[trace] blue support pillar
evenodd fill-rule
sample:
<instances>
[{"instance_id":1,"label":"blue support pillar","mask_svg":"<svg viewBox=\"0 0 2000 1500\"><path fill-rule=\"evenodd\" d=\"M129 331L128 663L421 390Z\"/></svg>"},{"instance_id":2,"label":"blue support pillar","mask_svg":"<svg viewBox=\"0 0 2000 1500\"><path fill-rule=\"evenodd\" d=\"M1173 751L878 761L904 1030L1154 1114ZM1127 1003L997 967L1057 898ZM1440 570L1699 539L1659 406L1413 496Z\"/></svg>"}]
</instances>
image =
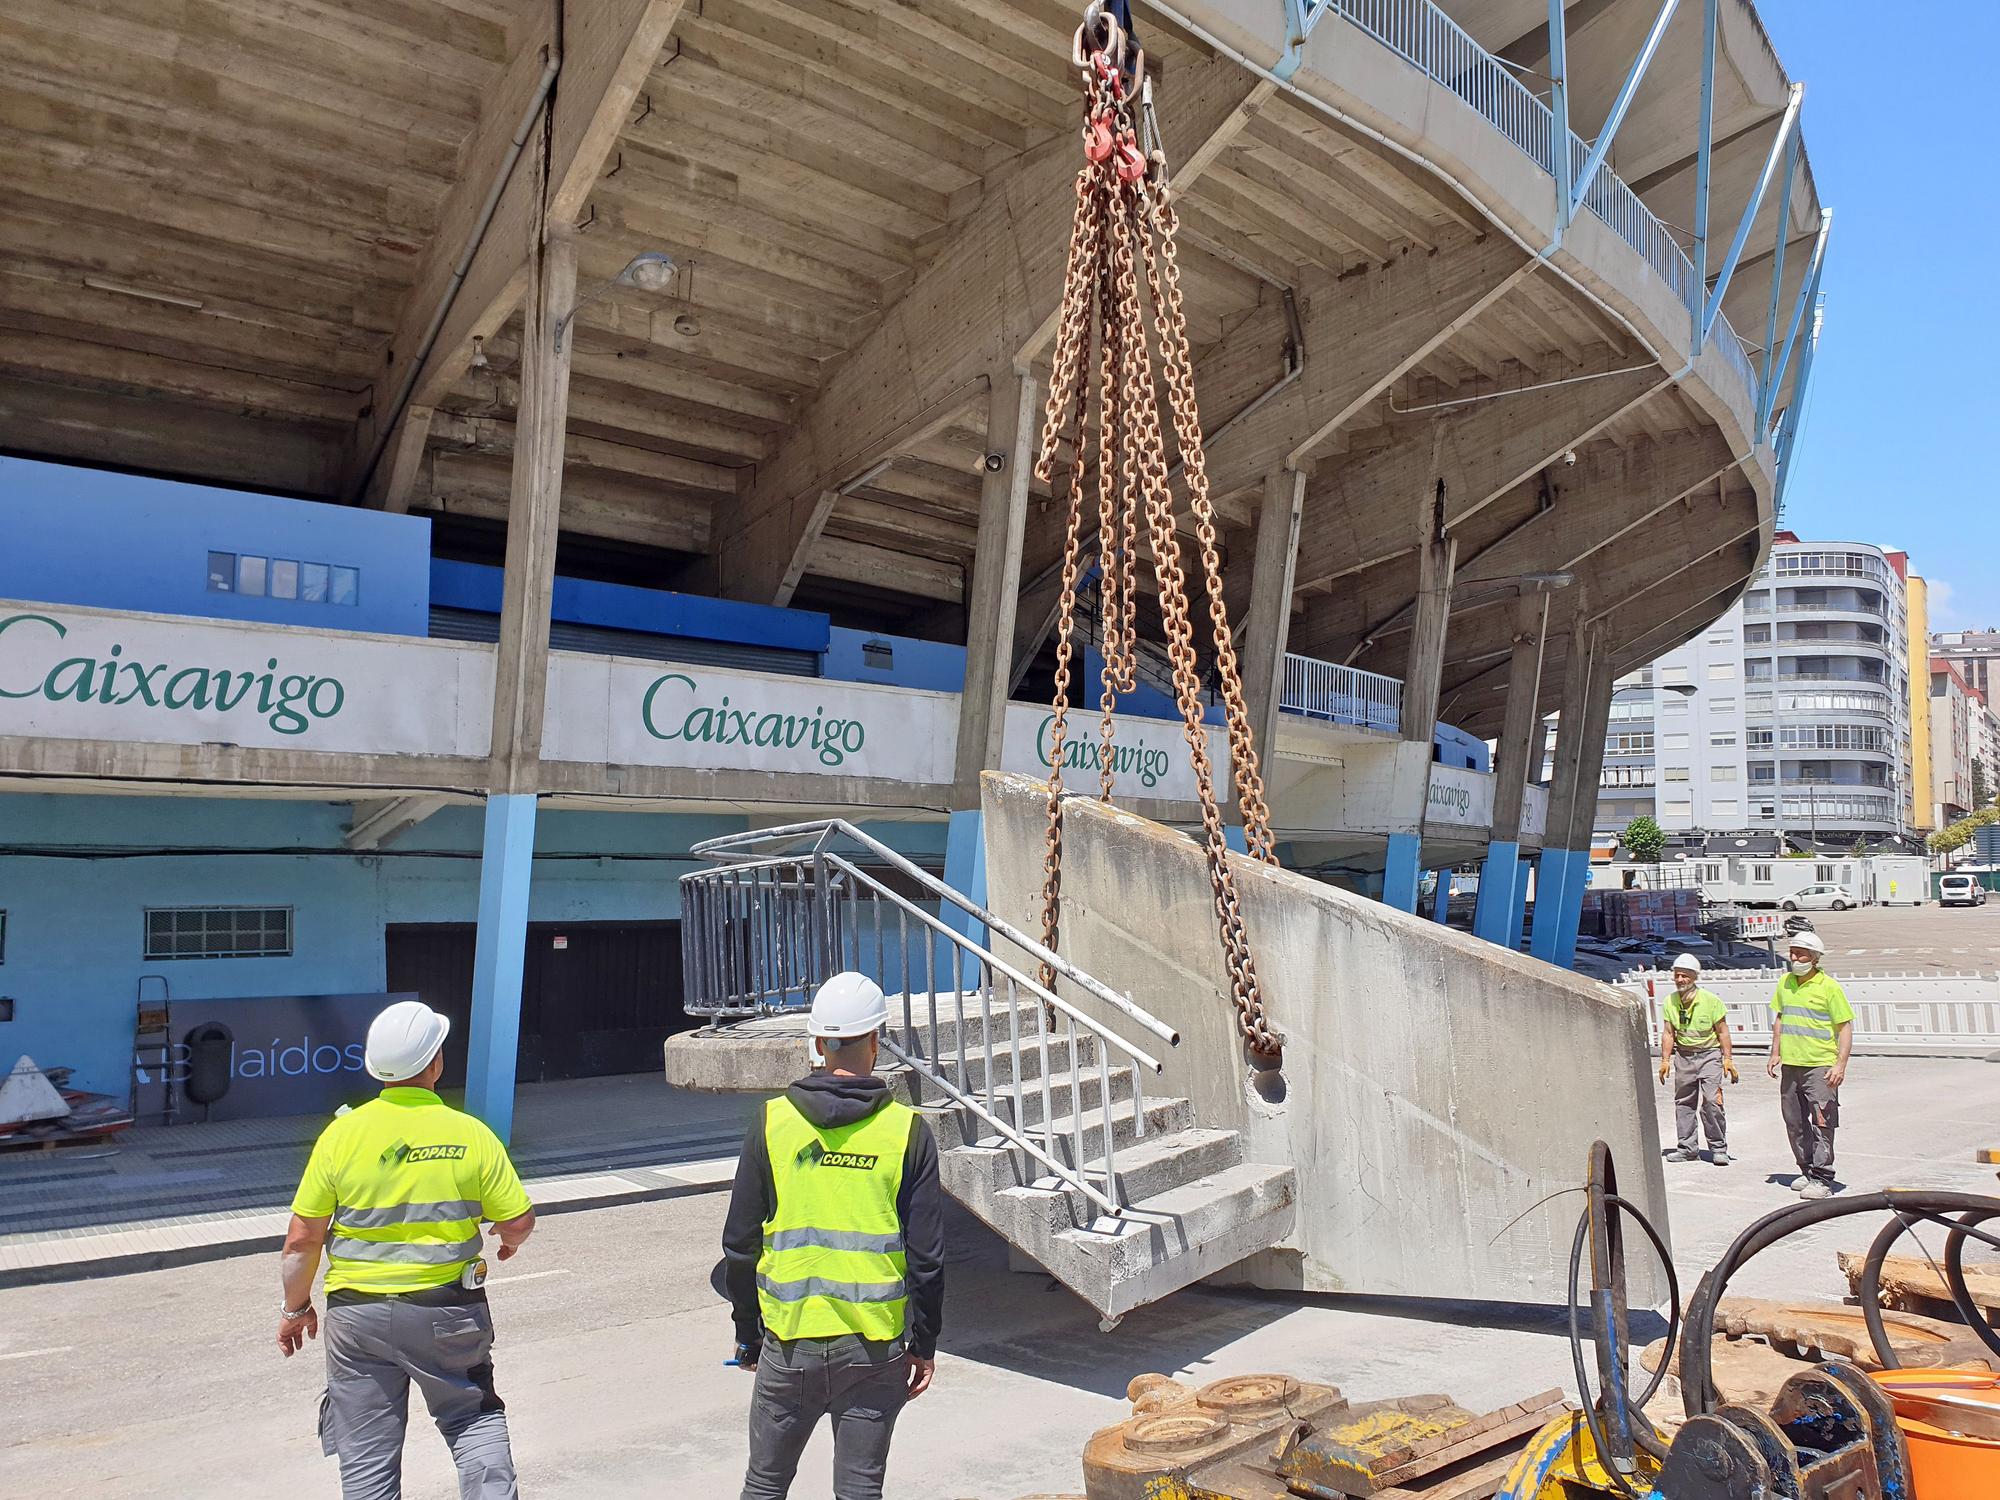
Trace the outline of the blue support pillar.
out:
<instances>
[{"instance_id":1,"label":"blue support pillar","mask_svg":"<svg viewBox=\"0 0 2000 1500\"><path fill-rule=\"evenodd\" d=\"M1388 837L1387 857L1384 870L1382 899L1384 903L1413 914L1417 911L1420 874L1420 837L1410 834L1393 834Z\"/></svg>"},{"instance_id":2,"label":"blue support pillar","mask_svg":"<svg viewBox=\"0 0 2000 1500\"><path fill-rule=\"evenodd\" d=\"M952 812L949 817L944 878L947 885L981 907L987 906L987 885L982 812L977 808ZM944 903L940 916L946 925L982 947L988 942L985 926L949 903ZM959 984L964 989L978 982L978 964L966 955L960 965ZM941 950L939 958L948 973L952 954ZM940 949L951 950L957 946L939 938Z\"/></svg>"},{"instance_id":3,"label":"blue support pillar","mask_svg":"<svg viewBox=\"0 0 2000 1500\"><path fill-rule=\"evenodd\" d=\"M1526 928L1526 912L1531 874L1529 865L1524 859L1516 863L1513 897L1506 944L1509 949L1516 951L1520 949Z\"/></svg>"},{"instance_id":4,"label":"blue support pillar","mask_svg":"<svg viewBox=\"0 0 2000 1500\"><path fill-rule=\"evenodd\" d=\"M467 1111L483 1120L504 1143L510 1138L515 1088L525 945L536 818L536 796L531 794L491 794L485 812L465 1099Z\"/></svg>"},{"instance_id":5,"label":"blue support pillar","mask_svg":"<svg viewBox=\"0 0 2000 1500\"><path fill-rule=\"evenodd\" d=\"M1706 332L1702 316L1706 294L1709 243L1710 191L1713 141L1713 99L1716 71L1719 0L1704 0L1704 36L1699 119L1693 259L1696 274L1691 309L1694 325L1693 354L1700 355Z\"/></svg>"},{"instance_id":6,"label":"blue support pillar","mask_svg":"<svg viewBox=\"0 0 2000 1500\"><path fill-rule=\"evenodd\" d=\"M1452 886L1452 871L1449 867L1437 870L1430 915L1435 922L1443 924L1448 922L1450 897Z\"/></svg>"},{"instance_id":7,"label":"blue support pillar","mask_svg":"<svg viewBox=\"0 0 2000 1500\"><path fill-rule=\"evenodd\" d=\"M1495 841L1489 844L1487 856L1482 866L1473 923L1474 935L1497 944L1507 945L1509 927L1514 911L1516 886L1523 878L1520 871L1518 843L1511 841Z\"/></svg>"},{"instance_id":8,"label":"blue support pillar","mask_svg":"<svg viewBox=\"0 0 2000 1500\"><path fill-rule=\"evenodd\" d=\"M1570 967L1574 961L1584 893L1587 886L1591 855L1589 849L1569 852L1564 879L1562 913L1556 936L1556 951L1552 961L1563 967Z\"/></svg>"},{"instance_id":9,"label":"blue support pillar","mask_svg":"<svg viewBox=\"0 0 2000 1500\"><path fill-rule=\"evenodd\" d=\"M1565 879L1570 862L1570 851L1546 847L1540 855L1535 876L1535 919L1532 930L1531 949L1533 956L1555 963L1559 948L1558 936L1563 908Z\"/></svg>"}]
</instances>

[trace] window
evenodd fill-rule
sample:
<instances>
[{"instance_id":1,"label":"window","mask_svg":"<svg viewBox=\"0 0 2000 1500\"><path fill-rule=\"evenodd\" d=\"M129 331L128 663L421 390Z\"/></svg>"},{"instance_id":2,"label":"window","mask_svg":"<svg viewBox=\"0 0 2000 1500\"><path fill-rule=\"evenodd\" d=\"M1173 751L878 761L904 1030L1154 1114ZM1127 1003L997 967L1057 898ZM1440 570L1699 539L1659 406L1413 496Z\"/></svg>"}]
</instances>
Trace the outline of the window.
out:
<instances>
[{"instance_id":1,"label":"window","mask_svg":"<svg viewBox=\"0 0 2000 1500\"><path fill-rule=\"evenodd\" d=\"M237 592L245 596L260 597L266 594L267 568L267 559L261 556L241 555L238 559Z\"/></svg>"},{"instance_id":2,"label":"window","mask_svg":"<svg viewBox=\"0 0 2000 1500\"><path fill-rule=\"evenodd\" d=\"M1707 678L1712 681L1734 681L1736 676L1736 667L1733 662L1711 663L1707 669Z\"/></svg>"},{"instance_id":3,"label":"window","mask_svg":"<svg viewBox=\"0 0 2000 1500\"><path fill-rule=\"evenodd\" d=\"M270 567L269 580L269 595L275 599L292 600L298 598L299 564L292 560L273 560Z\"/></svg>"},{"instance_id":4,"label":"window","mask_svg":"<svg viewBox=\"0 0 2000 1500\"><path fill-rule=\"evenodd\" d=\"M331 568L328 602L336 606L354 606L358 604L358 569L336 565Z\"/></svg>"},{"instance_id":5,"label":"window","mask_svg":"<svg viewBox=\"0 0 2000 1500\"><path fill-rule=\"evenodd\" d=\"M236 566L236 557L234 553L210 551L208 555L208 572L207 587L209 591L231 593L235 592Z\"/></svg>"},{"instance_id":6,"label":"window","mask_svg":"<svg viewBox=\"0 0 2000 1500\"><path fill-rule=\"evenodd\" d=\"M293 913L291 908L200 907L145 909L144 956L146 961L246 957L289 957L293 950Z\"/></svg>"},{"instance_id":7,"label":"window","mask_svg":"<svg viewBox=\"0 0 2000 1500\"><path fill-rule=\"evenodd\" d=\"M1709 705L1712 712L1716 714L1734 714L1738 703L1734 697L1717 697L1710 700Z\"/></svg>"},{"instance_id":8,"label":"window","mask_svg":"<svg viewBox=\"0 0 2000 1500\"><path fill-rule=\"evenodd\" d=\"M1665 767L1661 773L1665 782L1688 782L1690 778L1689 767Z\"/></svg>"},{"instance_id":9,"label":"window","mask_svg":"<svg viewBox=\"0 0 2000 1500\"><path fill-rule=\"evenodd\" d=\"M1690 746L1690 736L1685 733L1668 733L1663 736L1662 741L1663 748L1670 750L1687 750Z\"/></svg>"},{"instance_id":10,"label":"window","mask_svg":"<svg viewBox=\"0 0 2000 1500\"><path fill-rule=\"evenodd\" d=\"M1773 867L1769 864L1756 864L1751 866L1751 880L1753 884L1771 884L1773 879Z\"/></svg>"},{"instance_id":11,"label":"window","mask_svg":"<svg viewBox=\"0 0 2000 1500\"><path fill-rule=\"evenodd\" d=\"M1709 781L1714 782L1732 782L1738 780L1738 769L1734 764L1729 765L1714 765L1709 768Z\"/></svg>"},{"instance_id":12,"label":"window","mask_svg":"<svg viewBox=\"0 0 2000 1500\"><path fill-rule=\"evenodd\" d=\"M323 563L304 562L300 566L300 598L305 603L326 603L329 578L329 567Z\"/></svg>"},{"instance_id":13,"label":"window","mask_svg":"<svg viewBox=\"0 0 2000 1500\"><path fill-rule=\"evenodd\" d=\"M1662 668L1661 681L1665 684L1688 684L1691 680L1691 673L1689 668L1684 666L1668 666Z\"/></svg>"},{"instance_id":14,"label":"window","mask_svg":"<svg viewBox=\"0 0 2000 1500\"><path fill-rule=\"evenodd\" d=\"M1836 871L1834 866L1829 864L1818 864L1815 868L1815 878L1822 882L1830 882L1836 879Z\"/></svg>"},{"instance_id":15,"label":"window","mask_svg":"<svg viewBox=\"0 0 2000 1500\"><path fill-rule=\"evenodd\" d=\"M1684 716L1689 712L1689 699L1683 695L1675 694L1667 697L1663 702L1665 714Z\"/></svg>"},{"instance_id":16,"label":"window","mask_svg":"<svg viewBox=\"0 0 2000 1500\"><path fill-rule=\"evenodd\" d=\"M1735 634L1733 630L1722 630L1709 633L1707 637L1707 644L1714 646L1722 646L1733 644L1735 639Z\"/></svg>"},{"instance_id":17,"label":"window","mask_svg":"<svg viewBox=\"0 0 2000 1500\"><path fill-rule=\"evenodd\" d=\"M1711 817L1718 819L1728 818L1733 819L1740 816L1741 804L1737 798L1711 799Z\"/></svg>"},{"instance_id":18,"label":"window","mask_svg":"<svg viewBox=\"0 0 2000 1500\"><path fill-rule=\"evenodd\" d=\"M1723 748L1734 747L1737 742L1737 734L1733 731L1711 732L1710 739L1711 748Z\"/></svg>"}]
</instances>

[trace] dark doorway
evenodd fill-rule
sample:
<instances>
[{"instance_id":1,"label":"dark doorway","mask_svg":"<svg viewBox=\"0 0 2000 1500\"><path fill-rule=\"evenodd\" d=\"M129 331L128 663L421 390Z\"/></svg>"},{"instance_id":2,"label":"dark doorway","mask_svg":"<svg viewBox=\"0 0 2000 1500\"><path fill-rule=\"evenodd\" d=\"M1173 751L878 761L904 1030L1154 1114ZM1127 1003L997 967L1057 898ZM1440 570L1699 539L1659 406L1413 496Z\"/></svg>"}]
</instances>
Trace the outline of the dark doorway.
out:
<instances>
[{"instance_id":1,"label":"dark doorway","mask_svg":"<svg viewBox=\"0 0 2000 1500\"><path fill-rule=\"evenodd\" d=\"M662 1066L661 1044L667 1035L700 1024L683 1010L679 923L531 923L525 952L517 1077L525 1082L651 1071ZM464 1081L477 929L472 924L391 924L386 930L388 987L392 991L414 991L453 1020L445 1052L447 1082Z\"/></svg>"}]
</instances>

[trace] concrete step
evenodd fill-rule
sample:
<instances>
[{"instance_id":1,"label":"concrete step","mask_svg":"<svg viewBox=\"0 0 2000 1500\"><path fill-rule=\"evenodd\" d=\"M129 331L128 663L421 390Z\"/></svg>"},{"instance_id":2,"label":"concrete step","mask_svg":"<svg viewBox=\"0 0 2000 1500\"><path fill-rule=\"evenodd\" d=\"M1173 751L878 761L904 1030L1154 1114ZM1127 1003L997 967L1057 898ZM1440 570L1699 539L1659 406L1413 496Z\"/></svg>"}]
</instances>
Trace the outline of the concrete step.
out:
<instances>
[{"instance_id":1,"label":"concrete step","mask_svg":"<svg viewBox=\"0 0 2000 1500\"><path fill-rule=\"evenodd\" d=\"M1139 1138L1116 1149L1115 1164L1121 1203L1135 1210L1176 1189L1239 1165L1244 1147L1238 1133L1195 1128ZM1000 1185L998 1195L1018 1217L1035 1219L1049 1233L1088 1226L1098 1220L1103 1210L1082 1192L1027 1158L1025 1171L1045 1173L1027 1182ZM1101 1157L1085 1166L1084 1175L1093 1187L1102 1188L1104 1170Z\"/></svg>"},{"instance_id":2,"label":"concrete step","mask_svg":"<svg viewBox=\"0 0 2000 1500\"><path fill-rule=\"evenodd\" d=\"M1279 1243L1293 1229L1297 1178L1289 1166L1239 1163L1134 1204L1120 1220L1102 1219L1090 1227L1062 1229L1041 1244L1020 1247L1111 1319L1156 1300Z\"/></svg>"},{"instance_id":3,"label":"concrete step","mask_svg":"<svg viewBox=\"0 0 2000 1500\"><path fill-rule=\"evenodd\" d=\"M1100 1108L1109 1081L1109 1097L1113 1103L1131 1098L1135 1092L1130 1069L1115 1070L1107 1076L1088 1066L1080 1076L1071 1070L1054 1073L1046 1080L1032 1076L1022 1078L1018 1102L1009 1069L996 1060L994 1085L990 1098L984 1082L984 1067L967 1066L964 1090L1002 1120L1033 1126L1048 1116L1064 1117L1080 1107L1087 1114ZM911 1103L939 1109L954 1108L953 1099L935 1083L905 1069L903 1097ZM957 1087L959 1080L955 1065L940 1070L947 1081Z\"/></svg>"}]
</instances>

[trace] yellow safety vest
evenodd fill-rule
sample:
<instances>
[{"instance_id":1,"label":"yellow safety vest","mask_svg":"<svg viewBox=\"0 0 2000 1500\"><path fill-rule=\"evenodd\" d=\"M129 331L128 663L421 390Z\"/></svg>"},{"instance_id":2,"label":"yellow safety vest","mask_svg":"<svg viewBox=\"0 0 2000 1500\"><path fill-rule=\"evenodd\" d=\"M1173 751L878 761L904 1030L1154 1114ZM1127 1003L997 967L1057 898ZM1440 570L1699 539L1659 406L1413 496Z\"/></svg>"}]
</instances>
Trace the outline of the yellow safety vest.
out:
<instances>
[{"instance_id":1,"label":"yellow safety vest","mask_svg":"<svg viewBox=\"0 0 2000 1500\"><path fill-rule=\"evenodd\" d=\"M532 1206L501 1143L481 1120L446 1105L430 1090L398 1086L329 1123L316 1144L291 1209L303 1218L331 1217L325 1290L393 1294L452 1284L483 1249L479 1220L503 1221L524 1215Z\"/></svg>"},{"instance_id":2,"label":"yellow safety vest","mask_svg":"<svg viewBox=\"0 0 2000 1500\"><path fill-rule=\"evenodd\" d=\"M1839 1025L1853 1021L1853 1013L1841 986L1821 969L1803 981L1788 973L1778 984L1772 1005L1783 1025L1778 1045L1782 1065L1827 1068L1838 1061L1837 1032Z\"/></svg>"},{"instance_id":3,"label":"yellow safety vest","mask_svg":"<svg viewBox=\"0 0 2000 1500\"><path fill-rule=\"evenodd\" d=\"M1664 1017L1680 1050L1691 1051L1711 1050L1719 1046L1718 1024L1726 1019L1726 1006L1712 992L1699 988L1684 1002L1677 991L1668 996L1664 1006Z\"/></svg>"},{"instance_id":4,"label":"yellow safety vest","mask_svg":"<svg viewBox=\"0 0 2000 1500\"><path fill-rule=\"evenodd\" d=\"M766 1106L765 1139L777 1206L763 1226L763 1248L757 1267L758 1298L765 1330L782 1340L852 1335L882 1343L902 1336L907 1321L906 1261L898 1201L914 1111L895 1100L853 1124L822 1129L812 1124L787 1097L778 1097Z\"/></svg>"}]
</instances>

